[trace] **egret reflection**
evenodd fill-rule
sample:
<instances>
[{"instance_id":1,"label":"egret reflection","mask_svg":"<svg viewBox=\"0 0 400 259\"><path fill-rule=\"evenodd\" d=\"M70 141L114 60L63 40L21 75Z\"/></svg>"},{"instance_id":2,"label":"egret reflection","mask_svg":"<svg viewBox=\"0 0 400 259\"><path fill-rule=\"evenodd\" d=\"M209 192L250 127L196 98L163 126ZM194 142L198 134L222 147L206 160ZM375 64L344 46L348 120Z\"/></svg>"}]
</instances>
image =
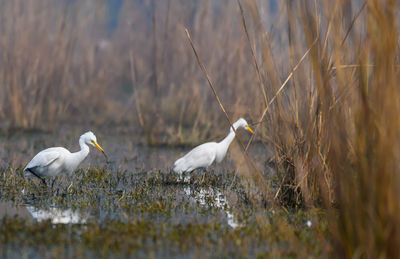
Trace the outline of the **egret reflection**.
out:
<instances>
[{"instance_id":1,"label":"egret reflection","mask_svg":"<svg viewBox=\"0 0 400 259\"><path fill-rule=\"evenodd\" d=\"M88 216L77 212L70 209L65 209L65 210L57 208L41 209L31 206L26 206L27 209L34 219L35 219L39 222L49 220L54 224L82 224L86 223Z\"/></svg>"},{"instance_id":2,"label":"egret reflection","mask_svg":"<svg viewBox=\"0 0 400 259\"><path fill-rule=\"evenodd\" d=\"M226 215L227 219L227 223L230 227L235 228L242 226L235 217L230 211L230 206L227 200L225 195L221 192L215 189L211 188L202 188L198 191L193 191L191 187L189 186L184 188L185 194L193 198L202 205L207 206L205 205L217 207L222 210Z\"/></svg>"}]
</instances>

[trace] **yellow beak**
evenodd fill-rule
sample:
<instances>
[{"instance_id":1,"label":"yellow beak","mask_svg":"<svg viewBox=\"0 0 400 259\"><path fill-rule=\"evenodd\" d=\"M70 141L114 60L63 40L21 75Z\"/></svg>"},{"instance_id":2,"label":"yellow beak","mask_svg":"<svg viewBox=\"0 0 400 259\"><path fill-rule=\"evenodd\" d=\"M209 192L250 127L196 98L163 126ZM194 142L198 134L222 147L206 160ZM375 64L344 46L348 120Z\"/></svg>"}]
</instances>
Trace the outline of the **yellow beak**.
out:
<instances>
[{"instance_id":1,"label":"yellow beak","mask_svg":"<svg viewBox=\"0 0 400 259\"><path fill-rule=\"evenodd\" d=\"M95 141L92 141L93 144L97 149L103 153L107 160L108 160L108 158L102 147Z\"/></svg>"},{"instance_id":2,"label":"yellow beak","mask_svg":"<svg viewBox=\"0 0 400 259\"><path fill-rule=\"evenodd\" d=\"M254 134L253 130L247 125L245 128L247 130L251 133Z\"/></svg>"}]
</instances>

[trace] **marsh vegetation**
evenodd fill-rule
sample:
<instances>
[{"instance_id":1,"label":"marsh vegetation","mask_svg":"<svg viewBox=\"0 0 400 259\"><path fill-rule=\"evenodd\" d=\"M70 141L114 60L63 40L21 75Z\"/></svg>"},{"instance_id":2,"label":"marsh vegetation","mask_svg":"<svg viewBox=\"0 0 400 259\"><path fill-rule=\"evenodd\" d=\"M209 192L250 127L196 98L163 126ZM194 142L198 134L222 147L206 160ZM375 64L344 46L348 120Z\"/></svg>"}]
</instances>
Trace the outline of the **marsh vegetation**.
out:
<instances>
[{"instance_id":1,"label":"marsh vegetation","mask_svg":"<svg viewBox=\"0 0 400 259\"><path fill-rule=\"evenodd\" d=\"M195 257L200 255L233 257L250 256L326 256L399 258L400 229L399 158L400 153L398 112L400 108L399 75L399 2L394 0L286 1L190 1L178 0L156 1L51 1L0 1L0 157L1 177L0 186L1 202L13 208L30 207L27 215L60 214L85 220L55 225L51 216L44 220L3 216L0 234L1 249L4 256L35 255L97 256L126 255L182 256ZM22 177L20 170L38 150L55 145L75 147L76 138L87 129L93 130L110 156L111 163L106 164L100 154L93 154L72 178L56 179L53 188L46 189ZM171 172L173 161L194 145L210 140L218 140L227 134L229 123L242 116L255 127L256 134L250 138L240 132L225 161L206 174L204 183L200 184L201 172L195 172L190 185L179 184Z\"/></svg>"},{"instance_id":2,"label":"marsh vegetation","mask_svg":"<svg viewBox=\"0 0 400 259\"><path fill-rule=\"evenodd\" d=\"M255 207L251 204L245 190L236 182L231 186L233 177L209 174L202 185L197 184L202 176L193 176L190 185L177 184L175 177L169 173L157 171L139 172L135 174L94 169L78 172L63 185L60 178L52 189L43 188L39 182L26 181L18 171L11 173L2 172L1 201L2 209L7 211L16 206L29 212L27 216L20 211L17 217L2 217L0 236L2 257L18 257L22 256L37 257L65 256L66 257L148 255L159 257L186 256L233 257L270 255L320 255L321 251L315 242L316 236L315 230L322 231L325 226L318 212L284 211L277 211ZM289 245L293 242L305 248L300 251ZM257 217L262 217L264 222L262 229L257 222ZM312 220L315 225L307 227L307 220Z\"/></svg>"}]
</instances>

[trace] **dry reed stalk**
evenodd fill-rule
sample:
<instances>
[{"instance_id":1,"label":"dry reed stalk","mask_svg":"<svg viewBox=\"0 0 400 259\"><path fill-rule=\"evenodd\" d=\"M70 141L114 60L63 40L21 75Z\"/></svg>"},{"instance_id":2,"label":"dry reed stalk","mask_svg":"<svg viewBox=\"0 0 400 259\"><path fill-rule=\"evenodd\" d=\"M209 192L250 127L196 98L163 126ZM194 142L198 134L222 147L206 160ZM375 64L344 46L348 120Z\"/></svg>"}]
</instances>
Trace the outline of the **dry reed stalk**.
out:
<instances>
[{"instance_id":1,"label":"dry reed stalk","mask_svg":"<svg viewBox=\"0 0 400 259\"><path fill-rule=\"evenodd\" d=\"M312 130L318 132L316 144L310 137L305 139L307 146L317 145L305 157L319 156L319 160L311 160L311 162L319 161L321 170L318 175L310 172L301 173L299 177L315 177L314 183L317 187L330 186L329 182L334 183L333 193L329 191L323 195L330 196L324 202L329 214L329 227L334 246L332 254L339 257L388 258L397 258L400 253L397 245L400 241L399 219L400 215L400 197L397 190L400 183L398 171L400 126L397 113L400 105L400 93L398 89L399 74L396 68L398 64L398 25L396 15L399 7L396 1L384 1L372 0L362 4L355 15L349 16L350 26L346 28L339 23L331 20L331 4L323 4L328 10L325 17L331 32L322 45L318 44L311 56L312 79L315 84L315 94L318 105L317 115ZM311 8L304 2L301 10L304 14L302 23L308 42L312 41L318 26L309 16ZM365 34L357 30L353 32L354 26L363 9L367 10L365 15L367 23ZM355 45L355 38L347 47L343 44L350 34L362 35L363 44ZM339 10L345 6L346 0L338 6ZM345 17L336 15L337 19L345 20ZM344 72L346 68L351 68L350 73ZM353 65L355 59L360 63ZM336 70L335 75L329 72ZM359 76L354 81L354 75Z\"/></svg>"},{"instance_id":2,"label":"dry reed stalk","mask_svg":"<svg viewBox=\"0 0 400 259\"><path fill-rule=\"evenodd\" d=\"M317 41L317 39L316 39L298 62L296 65L289 74L286 79L279 88L273 97L263 111L263 112L258 121L255 128L254 133L249 140L248 144L246 146L245 150L247 150L253 140L258 129L265 116L269 109L271 105L276 99L281 92L287 84L294 74L294 72L295 72L311 50Z\"/></svg>"},{"instance_id":3,"label":"dry reed stalk","mask_svg":"<svg viewBox=\"0 0 400 259\"><path fill-rule=\"evenodd\" d=\"M200 59L192 41L190 34L187 28L185 28L185 31L197 61L203 73L206 78L209 85L212 90L215 97L228 122L230 126L233 130L240 145L242 149L241 150L243 155L245 159L251 166L255 173L256 174L250 174L253 176L256 183L261 185L262 189L264 193L265 200L269 200L267 198L269 194L269 189L261 173L257 167L256 167L254 162L248 154L240 138L237 134L236 129L232 125L232 123L214 87L212 83L209 75L206 69L200 60Z\"/></svg>"},{"instance_id":4,"label":"dry reed stalk","mask_svg":"<svg viewBox=\"0 0 400 259\"><path fill-rule=\"evenodd\" d=\"M144 122L139 100L138 93L137 89L134 89L133 92L133 97L135 101L137 114L140 126L143 128L144 128ZM133 54L131 50L130 53L130 64L131 72L132 84L138 85L137 84L136 75L134 67L134 63Z\"/></svg>"},{"instance_id":5,"label":"dry reed stalk","mask_svg":"<svg viewBox=\"0 0 400 259\"><path fill-rule=\"evenodd\" d=\"M267 93L266 95L265 87L262 80L256 56L255 57L255 52L251 43L251 42L247 27L242 6L240 2L240 0L237 0L237 2L239 6L241 17L242 22L246 37L248 42L249 48L250 48L256 71L257 77L259 84L260 89L263 95L265 104L266 105L268 104Z\"/></svg>"}]
</instances>

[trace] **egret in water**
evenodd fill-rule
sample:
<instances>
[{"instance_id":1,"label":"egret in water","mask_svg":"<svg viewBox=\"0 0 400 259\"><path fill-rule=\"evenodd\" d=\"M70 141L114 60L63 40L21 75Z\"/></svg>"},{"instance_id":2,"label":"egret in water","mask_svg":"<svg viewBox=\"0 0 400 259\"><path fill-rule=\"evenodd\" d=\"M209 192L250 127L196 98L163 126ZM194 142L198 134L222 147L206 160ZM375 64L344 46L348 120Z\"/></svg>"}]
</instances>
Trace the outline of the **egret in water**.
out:
<instances>
[{"instance_id":1,"label":"egret in water","mask_svg":"<svg viewBox=\"0 0 400 259\"><path fill-rule=\"evenodd\" d=\"M38 153L27 165L24 169L25 174L28 175L30 174L39 178L46 185L44 177L49 177L56 176L62 173L68 174L69 175L73 173L87 156L89 152L89 144L95 147L104 154L107 159L107 156L101 146L97 142L96 136L90 131L80 136L79 143L81 150L77 152L73 153L62 147L54 147L46 149Z\"/></svg>"},{"instance_id":2,"label":"egret in water","mask_svg":"<svg viewBox=\"0 0 400 259\"><path fill-rule=\"evenodd\" d=\"M232 125L229 133L222 141L218 142L209 142L198 146L193 149L183 157L175 161L174 166L174 172L181 175L185 172L190 172L196 169L201 168L208 168L215 160L218 164L223 160L231 143L235 137L235 133L233 127L236 130L241 127L253 134L254 133L250 127L245 119L241 118Z\"/></svg>"}]
</instances>

